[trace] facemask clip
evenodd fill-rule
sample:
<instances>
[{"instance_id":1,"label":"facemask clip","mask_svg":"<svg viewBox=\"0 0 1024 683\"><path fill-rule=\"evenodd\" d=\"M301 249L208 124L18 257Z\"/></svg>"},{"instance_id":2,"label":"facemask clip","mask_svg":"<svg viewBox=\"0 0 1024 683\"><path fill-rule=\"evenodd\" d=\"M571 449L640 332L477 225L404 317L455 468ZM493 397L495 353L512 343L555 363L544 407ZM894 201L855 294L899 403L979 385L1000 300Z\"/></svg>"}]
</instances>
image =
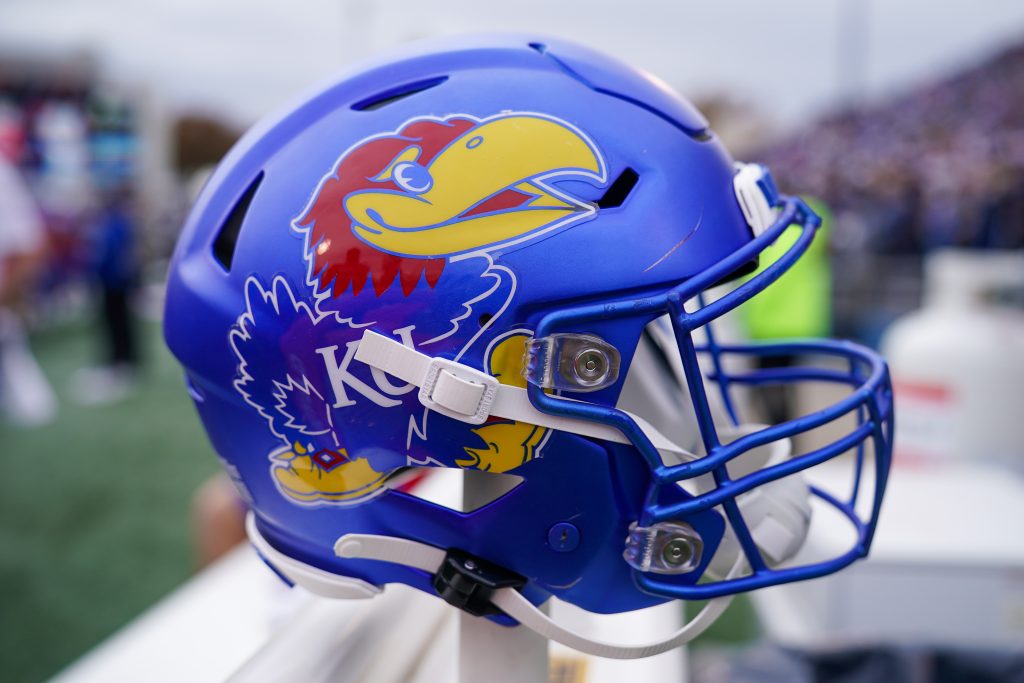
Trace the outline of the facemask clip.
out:
<instances>
[{"instance_id":1,"label":"facemask clip","mask_svg":"<svg viewBox=\"0 0 1024 683\"><path fill-rule=\"evenodd\" d=\"M528 382L546 389L585 392L597 391L612 385L618 380L620 357L617 349L597 336L583 334L559 333L540 338L532 338L526 346L526 356L524 360L524 376Z\"/></svg>"},{"instance_id":2,"label":"facemask clip","mask_svg":"<svg viewBox=\"0 0 1024 683\"><path fill-rule=\"evenodd\" d=\"M681 574L693 571L700 565L703 551L703 541L699 534L688 524L679 522L660 522L648 527L641 527L635 522L630 525L623 557L630 566L639 571L661 574Z\"/></svg>"}]
</instances>

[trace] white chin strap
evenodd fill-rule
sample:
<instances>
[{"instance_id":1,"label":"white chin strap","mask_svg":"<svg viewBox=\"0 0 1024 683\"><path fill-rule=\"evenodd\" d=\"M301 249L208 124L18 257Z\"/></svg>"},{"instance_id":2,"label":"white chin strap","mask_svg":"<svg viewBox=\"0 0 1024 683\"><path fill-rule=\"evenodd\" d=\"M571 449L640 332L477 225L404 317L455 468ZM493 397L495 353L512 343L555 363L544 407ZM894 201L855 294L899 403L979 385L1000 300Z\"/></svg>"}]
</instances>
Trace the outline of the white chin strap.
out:
<instances>
[{"instance_id":1,"label":"white chin strap","mask_svg":"<svg viewBox=\"0 0 1024 683\"><path fill-rule=\"evenodd\" d=\"M482 424L491 416L522 422L602 440L625 444L632 442L616 428L587 420L548 414L534 407L525 388L501 384L492 376L469 366L450 360L428 356L395 340L367 329L362 337L355 355L355 359L419 388L419 401L431 410L470 424ZM645 433L657 450L681 461L695 460L696 456L671 441L641 417L627 413Z\"/></svg>"},{"instance_id":2,"label":"white chin strap","mask_svg":"<svg viewBox=\"0 0 1024 683\"><path fill-rule=\"evenodd\" d=\"M656 655L678 647L696 638L714 622L729 605L733 596L722 597L709 601L696 617L667 638L641 645L620 645L597 640L555 622L514 588L499 588L491 595L491 602L522 625L547 638L587 654L614 659L634 659ZM348 534L340 538L335 545L335 553L340 557L348 559L366 559L390 562L416 568L435 575L446 556L445 550L414 541L387 536L354 534ZM746 564L738 559L730 576L738 574Z\"/></svg>"},{"instance_id":3,"label":"white chin strap","mask_svg":"<svg viewBox=\"0 0 1024 683\"><path fill-rule=\"evenodd\" d=\"M354 358L419 388L419 399L427 408L471 424L482 424L490 415L618 443L631 443L618 429L590 421L547 414L535 408L523 388L500 384L494 377L458 362L430 357L385 336L366 330ZM499 588L490 597L494 605L526 627L546 637L584 653L612 659L644 658L670 650L691 641L707 629L731 603L732 595L710 600L692 621L664 639L636 646L602 642L555 622L514 588ZM738 498L744 518L751 523L751 536L774 565L791 557L802 544L809 526L810 512L806 485L789 477ZM289 580L313 592L327 597L370 598L382 589L361 580L325 572L281 553L262 537L251 514L246 524L250 539L263 558ZM379 535L347 534L336 541L335 552L341 558L391 562L436 574L445 558L446 550L411 540ZM725 536L708 569L710 575L728 580L739 576L748 566L732 531ZM628 412L667 461L690 461L699 457L678 446L641 418ZM756 469L789 457L788 440L757 448L734 466Z\"/></svg>"}]
</instances>

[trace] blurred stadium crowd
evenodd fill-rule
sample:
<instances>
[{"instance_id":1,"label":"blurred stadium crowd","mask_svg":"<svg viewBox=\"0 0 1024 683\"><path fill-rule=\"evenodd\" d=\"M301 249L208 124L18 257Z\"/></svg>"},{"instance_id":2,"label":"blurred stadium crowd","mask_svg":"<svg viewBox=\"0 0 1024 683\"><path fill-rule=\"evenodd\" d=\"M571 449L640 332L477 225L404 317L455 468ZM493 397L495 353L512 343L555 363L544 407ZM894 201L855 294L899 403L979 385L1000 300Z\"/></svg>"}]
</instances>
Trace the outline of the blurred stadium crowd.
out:
<instances>
[{"instance_id":1,"label":"blurred stadium crowd","mask_svg":"<svg viewBox=\"0 0 1024 683\"><path fill-rule=\"evenodd\" d=\"M762 157L785 184L824 199L844 228L835 232L834 248L840 251L866 251L887 254L919 254L929 249L948 246L1006 248L1024 248L1024 44L953 77L874 106L843 110L789 139L763 150Z\"/></svg>"}]
</instances>

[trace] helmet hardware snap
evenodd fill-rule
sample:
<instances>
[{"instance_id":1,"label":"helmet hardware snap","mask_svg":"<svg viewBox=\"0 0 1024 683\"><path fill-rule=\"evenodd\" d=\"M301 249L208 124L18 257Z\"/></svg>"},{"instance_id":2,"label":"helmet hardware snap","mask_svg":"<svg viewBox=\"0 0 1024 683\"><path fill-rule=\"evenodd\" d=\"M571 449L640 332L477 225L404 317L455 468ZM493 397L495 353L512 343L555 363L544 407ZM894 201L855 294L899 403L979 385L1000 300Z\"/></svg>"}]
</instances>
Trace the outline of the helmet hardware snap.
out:
<instances>
[{"instance_id":1,"label":"helmet hardware snap","mask_svg":"<svg viewBox=\"0 0 1024 683\"><path fill-rule=\"evenodd\" d=\"M597 391L612 385L617 381L619 374L620 356L616 348L595 335L567 333L560 333L530 340L526 347L524 374L528 381L547 389L581 392Z\"/></svg>"}]
</instances>

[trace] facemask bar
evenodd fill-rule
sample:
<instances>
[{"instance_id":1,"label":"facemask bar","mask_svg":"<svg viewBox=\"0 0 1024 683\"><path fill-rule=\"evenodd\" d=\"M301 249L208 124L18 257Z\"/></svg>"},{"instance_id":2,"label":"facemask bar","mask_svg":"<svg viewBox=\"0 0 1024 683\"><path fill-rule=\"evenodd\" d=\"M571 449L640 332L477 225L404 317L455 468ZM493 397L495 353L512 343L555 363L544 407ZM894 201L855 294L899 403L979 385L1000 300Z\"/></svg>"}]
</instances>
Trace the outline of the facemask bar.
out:
<instances>
[{"instance_id":1,"label":"facemask bar","mask_svg":"<svg viewBox=\"0 0 1024 683\"><path fill-rule=\"evenodd\" d=\"M558 398L531 382L526 389L533 406L546 413L598 422L621 430L646 460L653 474L639 525L646 527L660 522L683 521L688 515L721 505L751 569L745 577L681 586L634 569L636 585L647 592L677 599L702 600L789 582L813 578L835 572L867 554L876 525L891 458L892 421L891 388L885 363L876 353L852 343L826 340L797 341L778 344L717 345L707 324L739 306L778 279L808 248L821 221L799 197L781 197L776 221L744 247L662 295L565 309L543 316L536 329L537 339L559 332L579 331L594 321L669 313L706 454L691 462L666 466L650 439L629 415L613 407ZM853 492L843 501L812 485L811 494L842 513L856 530L857 541L847 553L820 562L785 568L769 567L753 539L735 498L746 492L856 449ZM730 419L739 424L730 393L731 386L812 381L841 383L854 388L849 396L822 410L747 434L727 444L721 444L713 419L697 354L709 354L713 371L709 377L721 390ZM857 416L858 426L846 436L820 448L732 480L725 466L754 448L816 429L851 413ZM724 296L689 313L684 305L755 258L793 224L802 230L794 244L776 261ZM726 353L753 356L778 355L815 355L842 359L850 370L846 372L826 368L798 367L725 373L720 357ZM710 472L717 486L709 491L675 504L660 504L660 489ZM866 440L873 440L875 485L870 517L862 520L855 510L864 468ZM697 347L692 334L702 327L708 332L707 343Z\"/></svg>"}]
</instances>

